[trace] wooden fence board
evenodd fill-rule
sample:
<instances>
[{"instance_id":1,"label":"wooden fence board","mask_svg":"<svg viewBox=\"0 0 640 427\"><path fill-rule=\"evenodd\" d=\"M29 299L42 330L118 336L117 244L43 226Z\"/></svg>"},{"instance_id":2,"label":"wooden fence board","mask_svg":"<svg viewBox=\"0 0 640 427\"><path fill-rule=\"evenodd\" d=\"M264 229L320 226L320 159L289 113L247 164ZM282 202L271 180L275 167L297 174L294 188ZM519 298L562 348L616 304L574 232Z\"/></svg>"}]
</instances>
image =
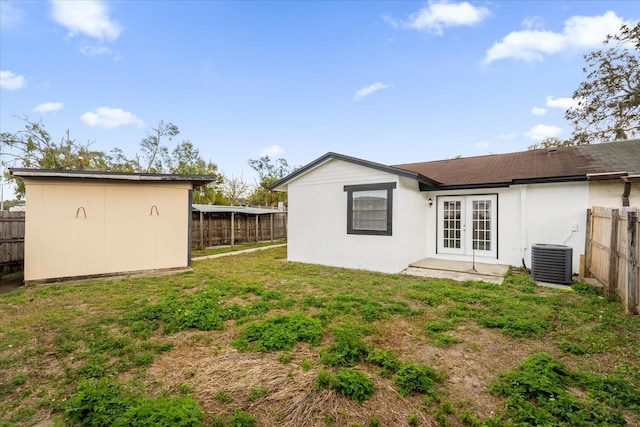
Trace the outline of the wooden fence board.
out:
<instances>
[{"instance_id":1,"label":"wooden fence board","mask_svg":"<svg viewBox=\"0 0 640 427\"><path fill-rule=\"evenodd\" d=\"M640 243L638 242L640 233L640 223L638 217L638 209L633 207L629 208L614 209L601 207L592 207L590 215L590 222L587 232L588 258L585 262L588 267L587 274L594 277L604 285L609 294L617 296L624 305L627 312L638 314L640 307Z\"/></svg>"},{"instance_id":2,"label":"wooden fence board","mask_svg":"<svg viewBox=\"0 0 640 427\"><path fill-rule=\"evenodd\" d=\"M24 246L25 224L25 212L16 212L0 211L0 267L4 270L11 266L16 266L20 267L24 262Z\"/></svg>"},{"instance_id":3,"label":"wooden fence board","mask_svg":"<svg viewBox=\"0 0 640 427\"><path fill-rule=\"evenodd\" d=\"M250 214L236 213L232 215L228 213L202 214L194 213L192 217L192 244L194 248L243 243L287 239L286 212L275 212L271 214Z\"/></svg>"}]
</instances>

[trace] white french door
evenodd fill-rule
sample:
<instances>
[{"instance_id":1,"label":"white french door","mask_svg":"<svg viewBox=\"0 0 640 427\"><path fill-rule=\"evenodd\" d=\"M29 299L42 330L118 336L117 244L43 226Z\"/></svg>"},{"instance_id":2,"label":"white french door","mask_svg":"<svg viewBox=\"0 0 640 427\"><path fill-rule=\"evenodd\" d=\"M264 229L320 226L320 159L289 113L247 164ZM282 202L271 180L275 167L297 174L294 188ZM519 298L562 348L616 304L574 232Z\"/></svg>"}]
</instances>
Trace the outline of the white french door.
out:
<instances>
[{"instance_id":1,"label":"white french door","mask_svg":"<svg viewBox=\"0 0 640 427\"><path fill-rule=\"evenodd\" d=\"M437 249L438 253L462 255L473 255L483 257L497 257L497 195L471 195L467 196L460 196L438 197L437 207L438 211Z\"/></svg>"}]
</instances>

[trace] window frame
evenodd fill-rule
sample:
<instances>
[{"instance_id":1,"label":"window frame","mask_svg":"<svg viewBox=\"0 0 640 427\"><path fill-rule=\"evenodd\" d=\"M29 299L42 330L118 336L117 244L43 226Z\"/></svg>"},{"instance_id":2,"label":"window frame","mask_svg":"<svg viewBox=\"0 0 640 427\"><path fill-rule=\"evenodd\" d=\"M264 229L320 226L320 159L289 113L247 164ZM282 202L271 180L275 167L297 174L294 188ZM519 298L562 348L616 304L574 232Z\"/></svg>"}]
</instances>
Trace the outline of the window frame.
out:
<instances>
[{"instance_id":1,"label":"window frame","mask_svg":"<svg viewBox=\"0 0 640 427\"><path fill-rule=\"evenodd\" d=\"M353 185L345 185L344 190L347 194L347 234L362 235L371 235L392 236L393 205L393 191L396 187L396 182L387 182L385 183L380 183ZM363 191L373 191L376 190L387 190L386 223L386 230L360 229L353 229L353 193Z\"/></svg>"}]
</instances>

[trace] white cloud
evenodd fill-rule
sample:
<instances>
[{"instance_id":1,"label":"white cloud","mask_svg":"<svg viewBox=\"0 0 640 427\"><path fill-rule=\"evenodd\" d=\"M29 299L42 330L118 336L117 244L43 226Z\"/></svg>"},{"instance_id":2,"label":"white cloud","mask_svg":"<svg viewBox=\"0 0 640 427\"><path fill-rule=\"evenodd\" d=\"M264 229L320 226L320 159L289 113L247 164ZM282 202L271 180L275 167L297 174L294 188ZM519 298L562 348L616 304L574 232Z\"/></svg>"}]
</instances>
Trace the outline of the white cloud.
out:
<instances>
[{"instance_id":1,"label":"white cloud","mask_svg":"<svg viewBox=\"0 0 640 427\"><path fill-rule=\"evenodd\" d=\"M478 23L491 14L488 8L482 7L477 7L467 2L457 3L453 3L446 1L430 1L428 6L411 15L408 21L403 24L404 27L421 31L427 31L439 35L443 34L444 28L460 26L470 26Z\"/></svg>"},{"instance_id":2,"label":"white cloud","mask_svg":"<svg viewBox=\"0 0 640 427\"><path fill-rule=\"evenodd\" d=\"M600 16L574 16L566 20L562 32L556 32L540 29L531 29L540 25L538 21L533 26L529 20L522 23L525 29L509 33L500 41L495 43L486 53L484 63L488 64L497 60L509 58L530 62L543 60L545 55L558 53L563 51L582 50L601 46L607 35L617 33L621 26L625 21L614 12L610 11Z\"/></svg>"},{"instance_id":3,"label":"white cloud","mask_svg":"<svg viewBox=\"0 0 640 427\"><path fill-rule=\"evenodd\" d=\"M284 152L284 149L279 145L275 144L268 147L263 148L260 152L260 157L267 156L274 157Z\"/></svg>"},{"instance_id":4,"label":"white cloud","mask_svg":"<svg viewBox=\"0 0 640 427\"><path fill-rule=\"evenodd\" d=\"M47 102L37 105L33 110L34 112L43 113L51 112L61 110L63 107L63 103L59 102Z\"/></svg>"},{"instance_id":5,"label":"white cloud","mask_svg":"<svg viewBox=\"0 0 640 427\"><path fill-rule=\"evenodd\" d=\"M528 138L534 140L543 140L547 138L553 137L557 137L560 133L562 129L556 126L550 125L538 124L523 134Z\"/></svg>"},{"instance_id":6,"label":"white cloud","mask_svg":"<svg viewBox=\"0 0 640 427\"><path fill-rule=\"evenodd\" d=\"M127 112L119 108L103 107L98 107L95 112L87 112L82 114L80 118L87 126L106 128L113 128L133 124L139 126L144 126L142 120L138 119L133 113Z\"/></svg>"},{"instance_id":7,"label":"white cloud","mask_svg":"<svg viewBox=\"0 0 640 427\"><path fill-rule=\"evenodd\" d=\"M102 44L98 45L93 45L89 43L82 43L80 46L80 51L84 56L88 56L90 57L95 56L108 55L112 55L115 61L120 60L120 55L116 53L108 47Z\"/></svg>"},{"instance_id":8,"label":"white cloud","mask_svg":"<svg viewBox=\"0 0 640 427\"><path fill-rule=\"evenodd\" d=\"M391 86L381 82L377 82L361 89L356 92L354 96L354 100L357 101L377 91L388 88Z\"/></svg>"},{"instance_id":9,"label":"white cloud","mask_svg":"<svg viewBox=\"0 0 640 427\"><path fill-rule=\"evenodd\" d=\"M487 141L481 141L474 144L479 148L484 149L488 148L489 144L489 142Z\"/></svg>"},{"instance_id":10,"label":"white cloud","mask_svg":"<svg viewBox=\"0 0 640 427\"><path fill-rule=\"evenodd\" d=\"M21 89L25 84L26 80L24 76L15 74L11 71L7 70L0 70L0 88L10 90L14 90Z\"/></svg>"},{"instance_id":11,"label":"white cloud","mask_svg":"<svg viewBox=\"0 0 640 427\"><path fill-rule=\"evenodd\" d=\"M510 132L512 133L501 134L498 136L502 139L512 139L517 137L518 135L518 133L514 132Z\"/></svg>"},{"instance_id":12,"label":"white cloud","mask_svg":"<svg viewBox=\"0 0 640 427\"><path fill-rule=\"evenodd\" d=\"M534 115L544 115L546 114L548 110L544 108L535 106L531 109L531 113Z\"/></svg>"},{"instance_id":13,"label":"white cloud","mask_svg":"<svg viewBox=\"0 0 640 427\"><path fill-rule=\"evenodd\" d=\"M555 98L555 100L553 96L546 96L546 106L554 108L561 108L565 109L574 108L578 108L579 104L578 100L571 98Z\"/></svg>"},{"instance_id":14,"label":"white cloud","mask_svg":"<svg viewBox=\"0 0 640 427\"><path fill-rule=\"evenodd\" d=\"M110 19L107 3L99 0L72 1L58 0L52 0L52 17L55 22L67 28L71 37L79 33L94 38L101 40L114 40L118 38L123 29L116 23Z\"/></svg>"}]
</instances>

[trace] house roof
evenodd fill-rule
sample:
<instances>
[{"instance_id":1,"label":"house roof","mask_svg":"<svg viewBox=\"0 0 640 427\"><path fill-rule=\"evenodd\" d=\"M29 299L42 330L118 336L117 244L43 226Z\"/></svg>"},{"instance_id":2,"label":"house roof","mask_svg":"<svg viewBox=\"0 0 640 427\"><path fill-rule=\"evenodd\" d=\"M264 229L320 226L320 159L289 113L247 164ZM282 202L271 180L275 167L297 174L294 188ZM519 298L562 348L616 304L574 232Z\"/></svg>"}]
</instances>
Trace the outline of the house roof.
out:
<instances>
[{"instance_id":1,"label":"house roof","mask_svg":"<svg viewBox=\"0 0 640 427\"><path fill-rule=\"evenodd\" d=\"M136 173L97 171L56 170L44 169L13 168L9 168L9 172L13 175L25 178L42 178L81 179L110 180L129 181L160 182L175 181L192 183L194 187L200 187L216 180L218 178L213 175L192 175L170 174Z\"/></svg>"},{"instance_id":2,"label":"house roof","mask_svg":"<svg viewBox=\"0 0 640 427\"><path fill-rule=\"evenodd\" d=\"M282 213L282 211L276 209L260 208L241 206L227 206L219 205L197 204L192 204L192 211L196 212L211 213L239 213L255 215L278 213Z\"/></svg>"},{"instance_id":3,"label":"house roof","mask_svg":"<svg viewBox=\"0 0 640 427\"><path fill-rule=\"evenodd\" d=\"M400 176L406 177L417 180L421 185L436 186L440 183L417 172L392 166L385 165L333 152L330 152L302 167L296 170L287 176L274 183L270 188L277 191L282 190L285 185L312 170L333 159L347 162Z\"/></svg>"},{"instance_id":4,"label":"house roof","mask_svg":"<svg viewBox=\"0 0 640 427\"><path fill-rule=\"evenodd\" d=\"M281 189L291 181L331 159L341 160L418 180L422 190L503 187L515 184L576 181L583 181L596 177L612 179L618 179L622 176L640 176L640 139L605 143L548 149L538 149L519 152L394 165L388 166L335 153L328 153L275 183L272 189Z\"/></svg>"},{"instance_id":5,"label":"house roof","mask_svg":"<svg viewBox=\"0 0 640 427\"><path fill-rule=\"evenodd\" d=\"M590 175L604 174L614 172L623 172L629 175L640 174L640 140L628 140L608 143L547 149L538 149L511 153L398 165L394 167L410 170L430 177L443 184L436 188L460 188L505 186L521 183L576 181L587 180Z\"/></svg>"}]
</instances>

